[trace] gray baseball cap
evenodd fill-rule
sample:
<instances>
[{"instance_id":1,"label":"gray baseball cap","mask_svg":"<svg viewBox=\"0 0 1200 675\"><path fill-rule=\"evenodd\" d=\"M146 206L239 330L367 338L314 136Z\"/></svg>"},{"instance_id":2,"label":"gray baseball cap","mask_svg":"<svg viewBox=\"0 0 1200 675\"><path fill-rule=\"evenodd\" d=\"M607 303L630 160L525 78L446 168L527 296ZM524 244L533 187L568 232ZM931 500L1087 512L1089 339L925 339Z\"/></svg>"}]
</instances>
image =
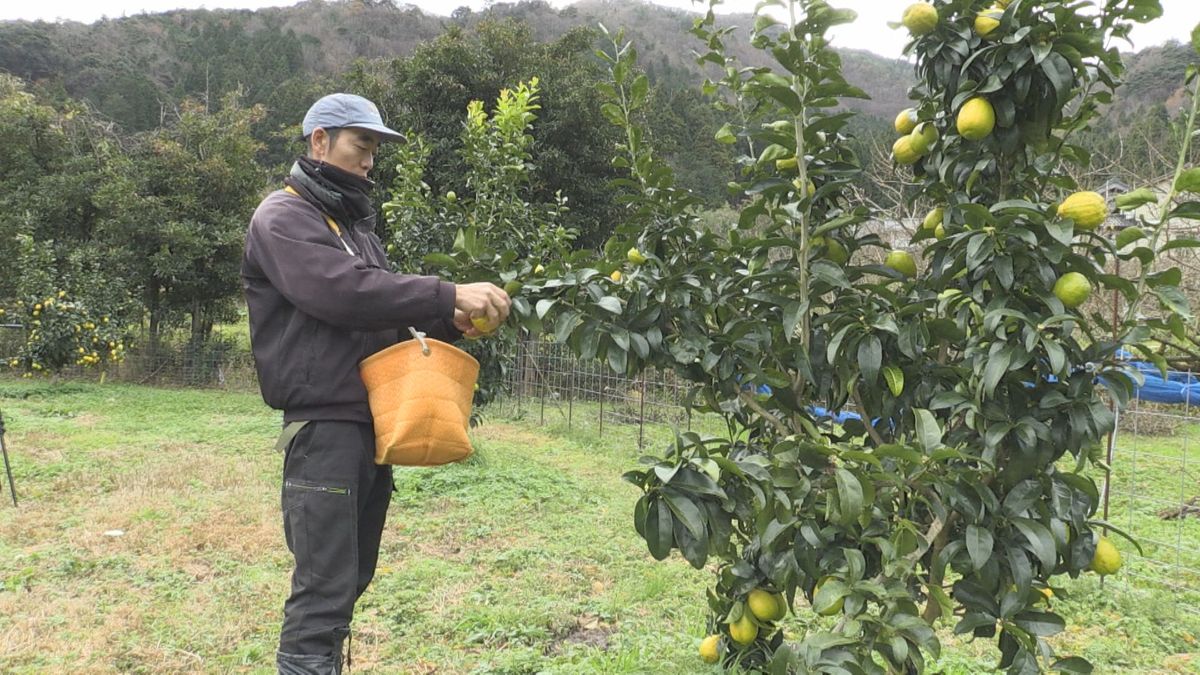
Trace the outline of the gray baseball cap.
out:
<instances>
[{"instance_id":1,"label":"gray baseball cap","mask_svg":"<svg viewBox=\"0 0 1200 675\"><path fill-rule=\"evenodd\" d=\"M361 128L377 132L387 140L404 141L405 137L400 133L384 125L377 106L366 98L352 94L334 93L323 97L314 103L307 112L302 123L303 137L308 138L317 127L327 129L349 127Z\"/></svg>"}]
</instances>

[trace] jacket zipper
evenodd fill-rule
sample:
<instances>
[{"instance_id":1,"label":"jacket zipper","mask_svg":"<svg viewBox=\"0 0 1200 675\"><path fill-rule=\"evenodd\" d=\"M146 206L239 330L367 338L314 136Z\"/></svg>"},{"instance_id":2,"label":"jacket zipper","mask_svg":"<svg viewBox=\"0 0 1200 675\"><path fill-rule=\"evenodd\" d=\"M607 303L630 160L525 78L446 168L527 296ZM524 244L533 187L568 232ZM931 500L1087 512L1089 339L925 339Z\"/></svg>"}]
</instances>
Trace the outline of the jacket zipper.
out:
<instances>
[{"instance_id":1,"label":"jacket zipper","mask_svg":"<svg viewBox=\"0 0 1200 675\"><path fill-rule=\"evenodd\" d=\"M350 488L342 488L326 486L312 486L300 484L290 481L285 481L285 487L290 488L341 495L350 495Z\"/></svg>"}]
</instances>

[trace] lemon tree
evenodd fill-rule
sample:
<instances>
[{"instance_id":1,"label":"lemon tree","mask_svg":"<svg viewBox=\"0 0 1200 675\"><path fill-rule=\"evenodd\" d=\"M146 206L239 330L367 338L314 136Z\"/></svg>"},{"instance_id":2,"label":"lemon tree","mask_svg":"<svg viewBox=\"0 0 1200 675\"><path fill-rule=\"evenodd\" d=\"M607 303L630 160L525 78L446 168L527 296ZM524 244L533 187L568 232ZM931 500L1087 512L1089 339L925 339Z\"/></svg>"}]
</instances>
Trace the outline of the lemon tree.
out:
<instances>
[{"instance_id":1,"label":"lemon tree","mask_svg":"<svg viewBox=\"0 0 1200 675\"><path fill-rule=\"evenodd\" d=\"M430 150L419 133L408 130L409 143L399 145L391 199L382 206L390 232L387 250L398 271L438 270L457 282L487 281L500 285L528 313L522 289L526 280L542 278L563 259L577 231L562 224L568 200L561 195L552 203L529 202L533 137L530 132L539 108L539 82L536 77L500 92L490 117L481 100L468 103L461 140L461 155L468 168L462 189L434 195L422 178ZM482 404L496 397L509 366L505 359L515 341L515 332L502 330L482 317L472 317L472 324L488 337L469 344L466 348L481 361L481 371L475 401Z\"/></svg>"},{"instance_id":2,"label":"lemon tree","mask_svg":"<svg viewBox=\"0 0 1200 675\"><path fill-rule=\"evenodd\" d=\"M884 241L867 226L871 211L847 198L860 164L849 148L841 99L865 95L845 81L827 31L856 17L821 0L764 2L747 37L774 67L744 67L728 54L735 30L716 27L713 7L693 27L702 60L721 74L703 85L729 119L715 137L739 151L742 173L728 188L742 200L737 220L721 233L699 227L696 198L680 188L641 130L649 83L636 66L636 49L617 32L600 55L610 71L602 112L624 135L612 163L625 171L626 215L597 259L578 253L564 259L549 278L525 282L531 302L516 307L522 321L621 373L670 368L692 386L686 405L725 420L727 432L713 437L687 432L625 477L641 490L633 522L655 559L678 553L697 569L716 568L703 658L770 673L918 673L940 649L934 625L995 643L1000 668L1012 673L1091 671L1085 659L1056 653L1048 638L1065 628L1043 593L1052 577L1112 569L1099 531L1119 532L1096 518L1099 497L1091 460L1115 420L1101 394L1125 401L1137 376L1117 353L1189 314L1177 288L1179 271L1153 267L1163 248L1196 244L1163 237L1160 223L1196 211L1186 192L1200 187L1181 163L1163 218L1141 224L1146 236L1119 252L1089 211L1066 201L1083 191L1064 168L1089 159L1070 137L1089 125L1121 80L1122 62L1111 41L1162 13L1158 1L1059 2L939 0L909 8L897 28L909 30L919 83L911 92L912 112L896 126L905 139L922 132L922 152L896 170L911 173L932 213L910 242ZM1121 292L1128 311L1115 322L1087 311L1075 282L1055 293L1057 280L1075 272L1092 288ZM833 618L788 635L763 594L782 596L785 612L811 611ZM1120 256L1134 256L1143 264L1131 279L1107 274L1105 264ZM974 28L981 11L997 22L981 37ZM826 411L858 413L835 421ZM646 260L630 261L632 247Z\"/></svg>"}]
</instances>

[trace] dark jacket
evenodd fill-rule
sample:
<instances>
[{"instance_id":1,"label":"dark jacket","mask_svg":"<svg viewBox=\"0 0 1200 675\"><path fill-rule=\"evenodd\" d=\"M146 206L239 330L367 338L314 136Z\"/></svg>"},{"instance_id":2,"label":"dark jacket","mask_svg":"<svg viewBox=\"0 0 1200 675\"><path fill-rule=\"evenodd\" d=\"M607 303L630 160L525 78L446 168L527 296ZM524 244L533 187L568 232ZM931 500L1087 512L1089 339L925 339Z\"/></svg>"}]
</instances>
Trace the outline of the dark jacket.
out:
<instances>
[{"instance_id":1,"label":"dark jacket","mask_svg":"<svg viewBox=\"0 0 1200 675\"><path fill-rule=\"evenodd\" d=\"M284 411L284 420L339 420L368 422L372 420L358 366L360 360L409 336L409 325L443 341L454 341L462 335L452 324L456 286L433 277L390 273L381 242L366 222L350 230L343 226L340 240L316 207L306 199L282 190L269 194L255 211L248 229L241 272L249 314L252 349L263 398L270 407Z\"/></svg>"}]
</instances>

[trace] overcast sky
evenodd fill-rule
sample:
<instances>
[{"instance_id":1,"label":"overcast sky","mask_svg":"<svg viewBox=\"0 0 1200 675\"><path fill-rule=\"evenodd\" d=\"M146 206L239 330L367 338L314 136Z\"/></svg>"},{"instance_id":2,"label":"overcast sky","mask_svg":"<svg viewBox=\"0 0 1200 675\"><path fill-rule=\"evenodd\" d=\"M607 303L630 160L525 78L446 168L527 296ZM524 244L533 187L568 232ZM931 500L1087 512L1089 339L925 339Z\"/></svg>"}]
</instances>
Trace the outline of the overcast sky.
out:
<instances>
[{"instance_id":1,"label":"overcast sky","mask_svg":"<svg viewBox=\"0 0 1200 675\"><path fill-rule=\"evenodd\" d=\"M91 22L103 17L113 18L147 12L158 12L180 8L235 8L252 9L296 4L296 0L47 0L40 2L13 0L0 0L0 20L18 19L55 21L68 20ZM885 25L887 21L898 19L903 10L913 0L833 0L833 6L855 9L860 17L854 24L840 27L833 33L835 45L870 50L886 56L899 57L906 37L903 31L892 30ZM1200 0L1162 0L1164 15L1160 20L1135 28L1132 37L1136 49L1162 43L1173 38L1186 43L1193 27L1200 23ZM410 0L407 4L417 5L428 13L448 15L457 7L466 6L479 10L493 3L488 0ZM752 12L757 0L726 0L719 11ZM655 4L699 11L706 3L694 4L689 0L654 0ZM552 6L562 7L572 4L572 0L548 0ZM403 0L397 0L397 4L405 4Z\"/></svg>"}]
</instances>

